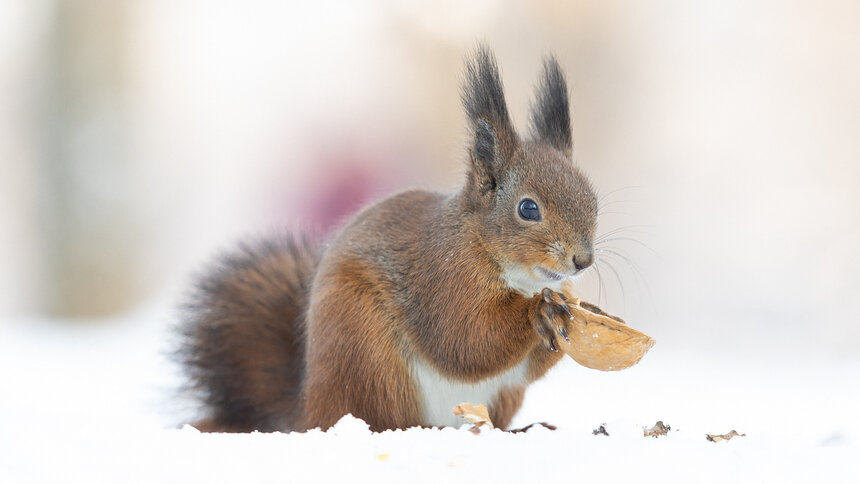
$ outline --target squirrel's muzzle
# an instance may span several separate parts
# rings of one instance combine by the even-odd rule
[[[587,251],[579,254],[575,254],[573,258],[573,263],[577,270],[580,271],[585,269],[592,265],[594,261],[594,256],[592,251]]]

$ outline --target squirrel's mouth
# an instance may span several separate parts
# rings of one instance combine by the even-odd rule
[[[568,275],[552,271],[540,266],[536,266],[535,270],[538,274],[544,278],[549,280],[558,282],[563,280],[569,277]]]

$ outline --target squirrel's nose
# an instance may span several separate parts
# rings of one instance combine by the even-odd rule
[[[585,269],[590,266],[591,266],[594,260],[594,256],[592,252],[588,251],[583,253],[574,255],[573,260],[574,265],[578,271]]]

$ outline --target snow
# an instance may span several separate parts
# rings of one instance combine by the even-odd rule
[[[416,429],[371,433],[365,423],[348,415],[327,432],[255,434],[203,434],[187,424],[193,416],[193,403],[175,390],[181,378],[167,356],[173,343],[169,311],[145,310],[116,321],[83,321],[17,320],[0,323],[0,482],[324,482],[372,479],[376,482],[534,482],[538,481],[739,482],[844,482],[860,480],[860,423],[855,414],[860,405],[860,357],[804,354],[794,347],[780,353],[757,354],[701,348],[682,349],[671,341],[655,346],[639,365],[619,373],[587,370],[568,359],[530,389],[515,426],[544,420],[559,427],[557,432],[538,427],[517,435],[490,429],[476,436],[464,428]],[[660,419],[673,429],[663,438],[642,437],[643,428],[652,426]],[[732,430],[747,434],[722,443],[706,442],[705,433],[725,433]],[[605,422],[609,437],[591,433]]]

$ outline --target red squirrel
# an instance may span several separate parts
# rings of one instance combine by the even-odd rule
[[[193,388],[199,392],[208,413],[198,428],[209,431],[284,431],[329,428],[347,413],[364,420],[372,430],[458,425],[452,409],[461,402],[485,403],[495,427],[506,429],[522,403],[526,387],[544,375],[564,355],[556,349],[560,338],[566,338],[570,317],[560,288],[563,281],[581,273],[592,264],[598,202],[591,183],[573,162],[567,83],[557,60],[547,57],[531,110],[530,135],[521,138],[511,124],[495,57],[486,46],[479,46],[466,63],[462,100],[469,119],[468,171],[464,185],[453,194],[408,189],[362,209],[326,243],[318,245],[292,238],[247,244],[225,258],[199,283],[184,325],[182,358]]]

